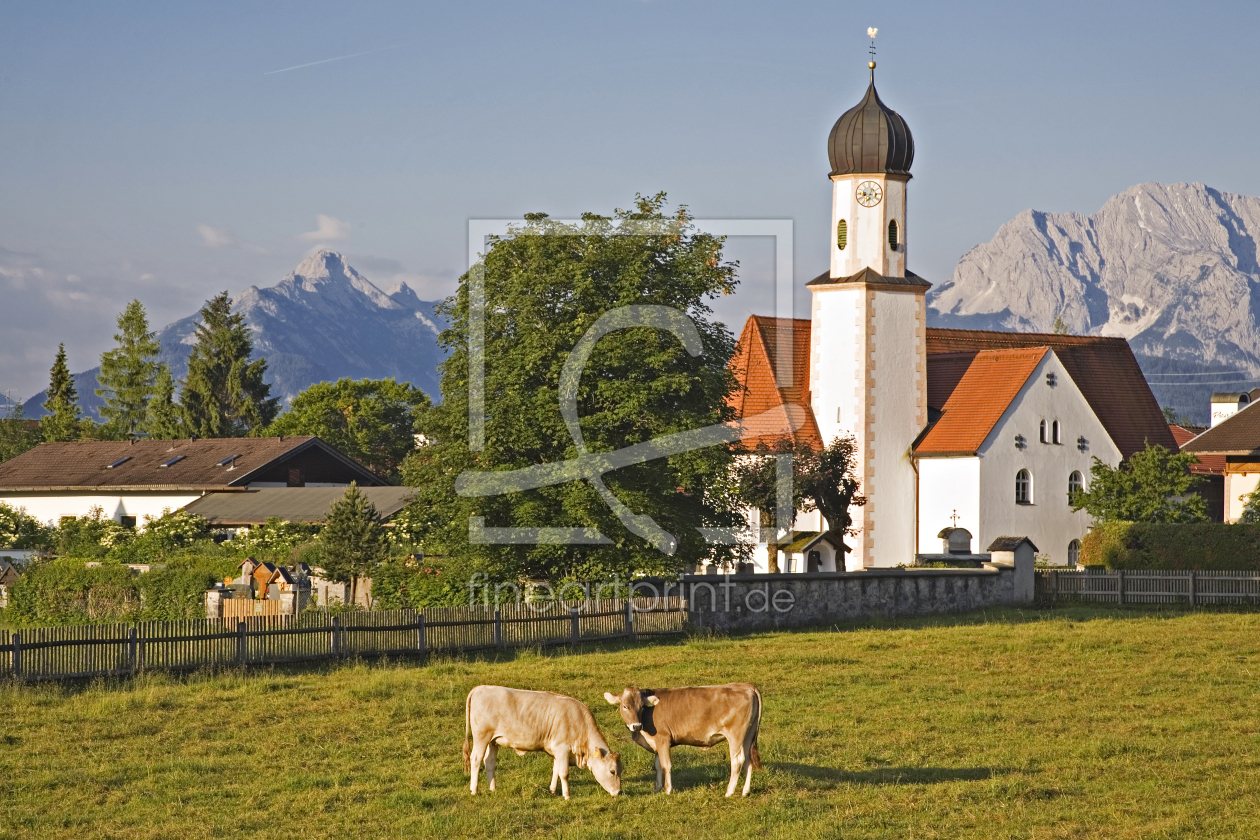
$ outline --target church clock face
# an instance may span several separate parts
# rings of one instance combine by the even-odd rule
[[[856,195],[858,203],[865,207],[873,207],[879,204],[882,199],[882,190],[879,184],[873,181],[864,181],[857,186]]]

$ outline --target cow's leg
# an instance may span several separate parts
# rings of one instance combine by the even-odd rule
[[[730,752],[731,768],[731,773],[726,794],[727,797],[732,796],[738,785],[740,775],[743,769],[745,763],[751,764],[747,759],[747,753],[743,750],[742,745],[737,745],[735,741],[728,738],[728,743]]]
[[[654,754],[655,783],[654,792],[660,792],[663,786],[663,778],[662,767],[659,756]]]
[[[498,744],[491,742],[487,747],[486,756],[484,762],[490,791],[495,791],[496,787],[495,773],[497,761]]]
[[[567,778],[569,765],[569,754],[567,749],[560,748],[554,757],[553,766],[553,776],[550,789],[554,794],[556,786],[556,781],[559,781],[562,793],[564,799],[568,800],[570,798]]]
[[[747,767],[747,773],[745,782],[742,791],[742,796],[749,796],[751,785],[751,778],[753,770],[753,763],[749,754],[746,753],[745,759],[745,763]]]
[[[667,741],[658,748],[657,757],[658,762],[664,777],[664,792],[668,794],[672,793],[671,760],[669,743]]]
[[[470,764],[470,788],[473,795],[476,795],[478,786],[478,777],[481,769],[481,765],[488,745],[474,737],[469,760]]]

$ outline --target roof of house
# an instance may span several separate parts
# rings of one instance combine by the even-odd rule
[[[186,506],[185,511],[206,518],[214,526],[243,526],[260,524],[273,517],[290,522],[312,523],[324,521],[333,503],[345,495],[345,487],[253,488],[244,492],[208,494]],[[360,488],[360,492],[374,505],[383,520],[392,517],[406,506],[416,491],[413,487],[382,486]]]
[[[926,328],[927,356],[944,353],[1012,348],[1048,347],[1052,349],[1086,399],[1124,458],[1145,448],[1147,442],[1161,445],[1175,452],[1178,446],[1126,340],[1118,337],[1086,336]],[[929,393],[933,387],[929,370]]]
[[[1226,456],[1217,454],[1196,453],[1199,462],[1190,466],[1191,473],[1201,475],[1224,475],[1226,468]],[[1194,430],[1175,424],[1170,424],[1170,429],[1179,446],[1184,451],[1192,451],[1186,449],[1186,445],[1205,430]]]
[[[986,436],[1028,377],[1019,380],[1020,369],[1029,371],[1047,350],[1053,350],[1125,458],[1144,448],[1147,440],[1178,452],[1176,441],[1126,341],[1121,338],[926,328],[928,406],[942,411],[959,385],[967,378],[967,389],[958,395],[952,419],[936,434],[932,425],[919,443],[942,455],[960,441],[968,447],[977,435],[964,430],[969,423],[991,420]],[[784,420],[750,423],[743,444],[748,448],[770,447],[787,438],[821,449],[823,443],[810,406],[809,377],[810,320],[751,316],[746,323],[731,365],[740,384],[730,399],[740,417],[781,413]],[[984,392],[982,378],[966,376],[973,362],[998,376],[990,392]],[[787,365],[777,363],[782,350],[791,348],[791,378],[774,376]],[[804,415],[805,422],[790,436],[778,430],[795,415]],[[962,451],[974,451],[978,444]]]
[[[1032,348],[988,350],[941,354],[928,357],[928,405],[941,411],[939,419],[928,427],[915,446],[916,453],[923,455],[972,454],[977,452],[1041,361],[1050,350],[1044,346]]]
[[[770,448],[781,442],[804,443],[816,449],[822,449],[822,439],[810,408],[809,379],[810,334],[808,320],[775,318],[753,315],[747,320],[730,365],[740,383],[729,399],[745,426],[745,432],[740,444],[749,449]],[[785,357],[787,352],[791,352],[791,365]]]
[[[987,550],[991,552],[1016,551],[1020,545],[1027,543],[1035,553],[1037,548],[1027,536],[998,536],[990,545]]]
[[[1202,460],[1204,454],[1212,454],[1220,456],[1249,456],[1260,455],[1260,411],[1257,407],[1260,402],[1253,402],[1226,419],[1193,438],[1182,447],[1184,451],[1195,453]]]
[[[335,475],[338,483],[353,481],[370,486],[385,485],[385,481],[320,439],[309,435],[259,438],[214,438],[185,440],[85,441],[43,443],[0,465],[0,491],[140,490],[187,491],[224,490],[242,487],[285,467],[287,462],[301,463],[309,471],[315,468]],[[327,476],[312,477],[308,480],[324,481]]]

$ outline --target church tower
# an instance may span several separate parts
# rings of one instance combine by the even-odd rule
[[[810,364],[811,407],[825,443],[842,434],[853,434],[858,446],[858,475],[867,504],[851,511],[859,535],[845,539],[852,549],[846,560],[849,570],[913,562],[916,546],[917,483],[910,447],[927,424],[925,295],[930,284],[906,269],[908,234],[906,223],[907,189],[914,152],[913,138],[904,119],[881,101],[875,89],[873,60],[870,84],[862,101],[838,118],[830,134],[828,148],[833,186],[830,270],[808,284],[812,297]]]

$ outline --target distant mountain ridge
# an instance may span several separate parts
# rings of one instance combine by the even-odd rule
[[[321,249],[304,260],[293,272],[276,285],[268,288],[249,287],[233,299],[232,310],[241,314],[253,332],[255,356],[265,356],[268,363],[267,381],[284,405],[310,384],[342,378],[388,378],[410,382],[439,401],[438,366],[445,356],[436,343],[443,324],[435,309],[437,302],[423,301],[404,282],[385,293],[353,268],[339,252]],[[188,356],[200,315],[196,313],[162,328],[157,334],[161,347],[160,360],[169,365],[178,381],[186,374]],[[101,400],[95,396],[99,367],[74,375],[84,413],[94,417]],[[40,417],[45,396],[42,392],[24,403],[26,417]]]
[[[974,247],[961,258],[950,280],[928,293],[928,322],[931,326],[1049,332],[1060,318],[1072,333],[1122,336],[1128,339],[1160,402],[1206,424],[1211,392],[1249,389],[1260,375],[1260,264],[1256,248],[1260,232],[1260,198],[1221,192],[1201,184],[1143,184],[1117,194],[1094,215],[1025,211],[1002,226],[990,242]]]

